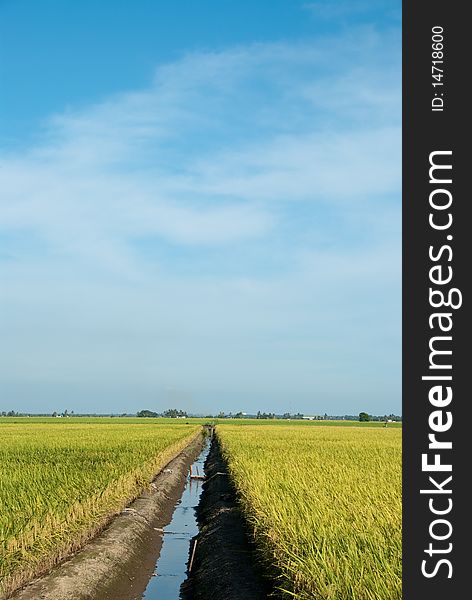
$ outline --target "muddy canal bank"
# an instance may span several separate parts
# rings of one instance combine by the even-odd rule
[[[226,466],[215,437],[212,444],[205,466],[206,479],[204,483],[197,514],[200,530],[194,552],[191,572],[181,591],[183,600],[262,600],[272,596],[273,584],[262,576],[262,568],[258,561],[243,518],[238,506],[234,487],[227,474]],[[193,544],[191,544],[190,559],[192,556]]]
[[[175,507],[183,492],[189,467],[200,453],[203,445],[203,437],[200,436],[166,466],[153,482],[150,491],[143,494],[110,523],[108,527],[82,550],[43,577],[36,580],[12,596],[12,600],[140,600],[154,572],[156,561],[161,550],[164,528],[170,521]]]

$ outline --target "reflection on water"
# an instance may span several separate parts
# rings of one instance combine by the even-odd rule
[[[170,524],[163,529],[163,543],[158,561],[155,570],[155,575],[150,580],[142,598],[148,600],[177,600],[180,596],[180,587],[187,575],[187,564],[189,553],[190,541],[198,532],[195,510],[199,502],[202,489],[202,481],[188,478],[181,498],[176,505]],[[206,445],[199,457],[192,465],[193,473],[203,475],[204,471],[204,463],[210,448]]]

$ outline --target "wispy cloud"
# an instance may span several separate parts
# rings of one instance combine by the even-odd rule
[[[159,68],[147,89],[126,91],[91,106],[51,116],[44,124],[38,144],[2,156],[0,231],[8,232],[0,259],[3,281],[3,333],[9,347],[0,367],[13,387],[32,382],[89,382],[89,390],[114,378],[125,386],[139,381],[148,390],[185,384],[201,401],[207,394],[215,401],[225,391],[232,406],[239,394],[248,410],[253,392],[267,401],[275,396],[281,408],[289,390],[294,390],[302,405],[315,395],[330,395],[341,406],[351,377],[361,398],[360,372],[367,377],[369,360],[386,374],[382,384],[391,404],[394,400],[388,370],[398,346],[400,139],[399,108],[399,66],[395,36],[382,38],[372,29],[361,29],[341,37],[297,44],[257,44],[216,53],[196,53]],[[333,392],[333,370],[344,371],[345,383]],[[374,348],[391,343],[393,348],[382,359]],[[359,361],[359,343],[367,358]],[[369,329],[371,315],[378,325]],[[121,403],[131,402],[128,391]]]

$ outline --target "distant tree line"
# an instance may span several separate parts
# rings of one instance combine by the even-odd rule
[[[171,418],[187,418],[188,416],[187,412],[182,410],[174,409],[169,409],[161,413],[154,412],[149,410],[142,410],[135,414],[137,417],[152,418],[162,417]]]
[[[380,416],[370,415],[365,412],[360,412],[358,418],[359,422],[377,421],[390,422],[401,422],[403,417],[393,414]]]
[[[299,420],[345,420],[365,422],[371,421],[396,422],[402,422],[402,416],[393,414],[385,415],[371,415],[366,412],[361,412],[357,415],[328,415],[326,412],[324,415],[306,416],[300,412],[293,414],[287,412],[282,414],[278,414],[259,410],[254,414],[248,414],[240,411],[235,413],[226,413],[222,411],[213,415],[211,414],[205,415],[205,418],[212,419],[263,419],[267,420],[274,419]],[[148,410],[141,410],[135,414],[125,413],[118,414],[76,413],[73,410],[69,411],[67,409],[61,412],[43,413],[21,413],[14,410],[4,411],[0,413],[1,417],[26,417],[30,416],[43,417],[118,417],[131,417],[135,416],[143,418],[156,418],[160,417],[173,418],[188,418],[190,415],[185,411],[180,409],[172,408],[159,413],[159,412]],[[204,415],[192,415],[202,417]]]
[[[157,413],[149,410],[142,410],[136,413],[137,418],[138,417],[147,418],[155,418],[161,416]]]

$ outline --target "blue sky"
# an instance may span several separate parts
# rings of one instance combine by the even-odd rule
[[[125,1],[65,3],[57,0],[0,0],[0,396],[0,410],[134,412],[143,408],[161,410],[174,405],[193,412],[263,410],[339,414],[366,411],[377,414],[401,412],[401,230],[400,226],[401,152],[401,26],[399,2],[367,1],[178,2]]]

